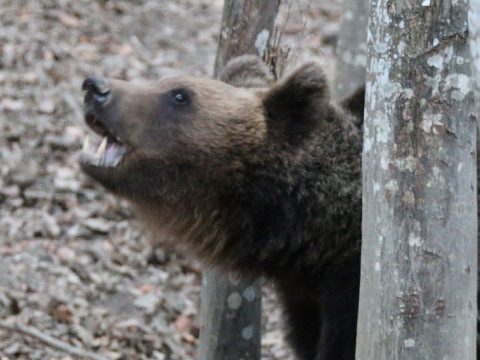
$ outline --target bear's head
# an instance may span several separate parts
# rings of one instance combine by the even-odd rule
[[[141,216],[156,230],[164,232],[177,243],[194,242],[200,257],[218,257],[228,251],[242,253],[236,246],[248,246],[240,237],[252,242],[252,254],[260,242],[252,239],[279,238],[282,227],[274,224],[282,221],[294,230],[291,200],[298,202],[305,198],[305,178],[317,183],[319,160],[330,166],[335,156],[336,136],[339,125],[339,111],[335,105],[331,105],[325,76],[319,66],[312,63],[303,66],[283,80],[273,83],[266,66],[257,57],[245,56],[234,60],[227,65],[219,80],[190,77],[167,77],[146,85],[134,85],[127,82],[89,77],[84,81],[86,123],[104,139],[96,144],[86,139],[82,159],[82,169],[109,190],[130,200],[140,212]],[[307,212],[310,206],[298,205]],[[325,143],[325,150],[318,145]],[[236,242],[232,248],[232,239]]]
[[[82,162],[84,171],[111,191],[132,200],[150,200],[167,195],[173,202],[175,195],[169,187],[174,182],[189,182],[189,178],[195,179],[190,185],[199,188],[197,181],[209,183],[220,177],[231,175],[242,176],[242,169],[250,165],[260,164],[281,153],[294,156],[305,145],[313,131],[324,120],[328,120],[328,93],[324,75],[320,68],[314,64],[305,65],[283,81],[272,86],[268,71],[258,58],[250,56],[236,59],[227,65],[219,80],[183,76],[179,77],[168,77],[144,86],[134,85],[127,82],[89,77],[84,82],[86,123],[103,139],[95,144],[89,138],[85,141]]]

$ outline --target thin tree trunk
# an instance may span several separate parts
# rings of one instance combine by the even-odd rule
[[[472,58],[472,62],[473,82],[476,93],[477,105],[479,105],[480,101],[480,0],[470,0],[469,23],[470,42],[470,46]],[[480,105],[477,109],[480,109]]]
[[[368,49],[367,92],[363,163],[363,189],[362,270],[357,347],[357,360],[475,359],[477,266],[476,137],[476,122],[473,113],[473,93],[470,86],[467,16],[468,0],[435,0],[407,1],[373,0],[371,4]]]
[[[201,316],[200,343],[198,353],[198,360],[253,360],[260,359],[261,347],[261,280],[241,280],[233,274],[228,275],[213,270],[205,273],[203,278]],[[280,4],[280,0],[267,0],[263,1],[249,0],[225,0],[222,23],[214,72],[216,78],[224,66],[232,58],[245,54],[257,54],[262,57],[274,28],[274,22]]]
[[[336,54],[337,59],[334,92],[336,98],[341,99],[353,93],[359,87],[365,84],[366,69],[367,61],[367,48],[366,44],[367,36],[369,0],[344,0],[343,7],[343,15],[339,33]]]
[[[251,54],[263,56],[271,36],[273,32],[275,20],[281,0],[264,0],[260,1],[250,0],[225,0],[223,12],[221,30],[219,39],[214,71],[214,77],[218,76],[222,69],[230,59],[246,54]]]
[[[203,274],[201,315],[200,342],[198,356],[198,360],[234,360],[238,359],[253,360],[260,359],[261,347],[261,281],[244,281],[233,274],[229,275],[211,270]]]

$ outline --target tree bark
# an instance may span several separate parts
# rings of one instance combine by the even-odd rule
[[[337,59],[334,92],[336,99],[342,99],[353,93],[356,89],[365,84],[366,69],[367,61],[367,48],[366,44],[367,36],[368,20],[369,0],[344,0],[343,7],[343,15],[339,33],[336,54]]]
[[[363,157],[363,191],[362,268],[356,357],[360,360],[403,359],[454,359],[475,360],[477,264],[476,129],[470,80],[467,18],[468,0],[433,0],[409,1],[372,0],[369,26],[366,112]]]
[[[469,19],[470,47],[472,58],[472,67],[473,83],[476,94],[477,106],[477,110],[480,109],[480,0],[470,0]]]
[[[261,280],[245,281],[233,274],[228,275],[217,271],[212,270],[205,273],[203,277],[202,290],[200,341],[198,356],[198,360],[234,360],[238,359],[253,360],[260,359],[261,351]]]
[[[253,54],[263,57],[271,36],[273,32],[275,20],[281,0],[265,0],[261,1],[249,0],[225,0],[222,19],[221,29],[219,39],[214,71],[214,77],[217,77],[226,63],[232,58],[246,54]]]
[[[261,280],[243,280],[232,274],[227,275],[213,270],[205,273],[203,278],[202,291],[200,342],[198,354],[198,360],[253,360],[260,359],[261,353]],[[253,0],[225,0],[220,34],[214,72],[214,76],[218,77],[222,69],[230,59],[245,54],[256,54],[262,57],[266,49],[272,33],[280,1],[276,0],[257,1]]]

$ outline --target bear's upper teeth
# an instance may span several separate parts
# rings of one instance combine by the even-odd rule
[[[127,147],[108,139],[108,138],[104,136],[99,145],[94,145],[90,139],[88,135],[85,138],[84,143],[82,149],[82,161],[93,165],[98,166],[114,167],[118,165],[121,161],[123,157],[127,152]]]
[[[89,152],[92,146],[90,140],[90,136],[87,134],[84,141],[82,149],[82,152],[85,153]]]

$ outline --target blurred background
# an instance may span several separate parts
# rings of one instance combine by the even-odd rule
[[[133,1],[85,0],[0,0],[0,319],[24,324],[73,345],[97,351],[113,359],[194,359],[198,338],[198,316],[201,273],[198,265],[173,252],[150,246],[148,233],[136,222],[127,204],[116,199],[84,176],[78,166],[80,148],[87,130],[83,122],[81,82],[89,74],[134,81],[153,80],[165,75],[180,74],[208,76],[212,73],[223,4],[221,0],[137,0]],[[323,65],[328,75],[333,78],[335,45],[341,13],[340,0],[290,1],[284,0],[276,26],[282,34],[281,48],[289,51],[287,71],[313,59]],[[72,357],[43,344],[35,338],[0,329],[0,359],[68,359]],[[283,339],[280,311],[270,289],[264,289],[262,354],[264,359],[292,359]]]

